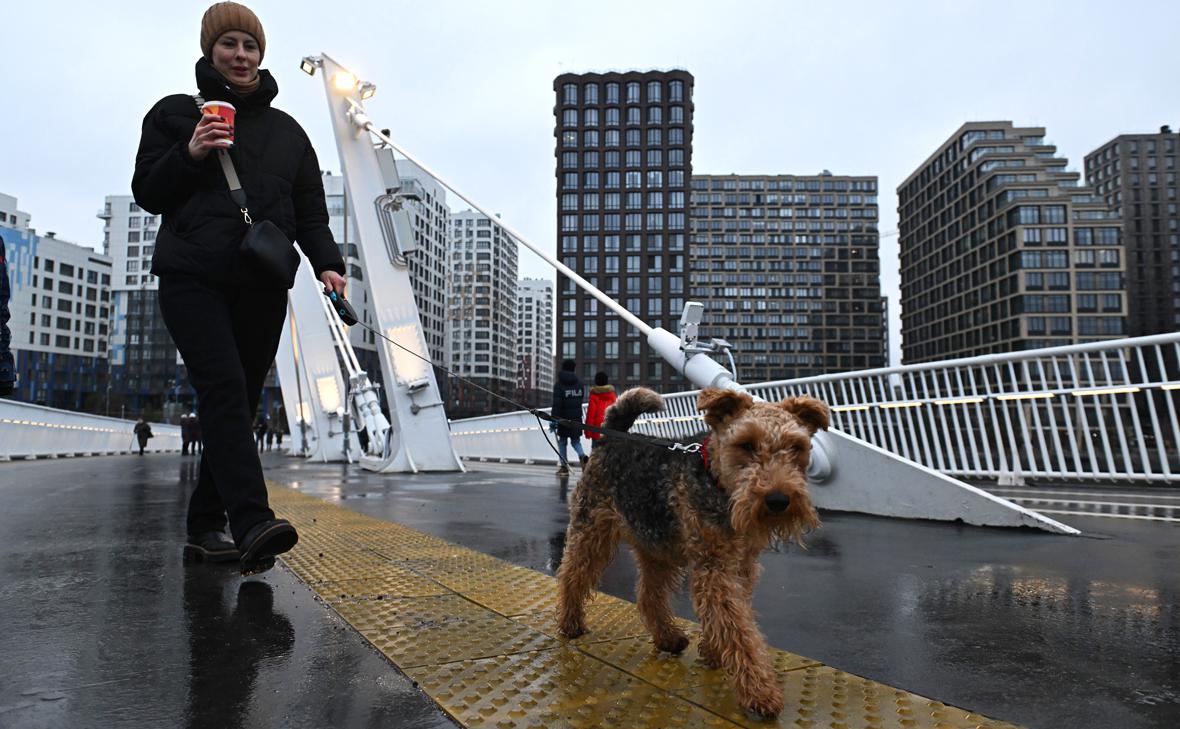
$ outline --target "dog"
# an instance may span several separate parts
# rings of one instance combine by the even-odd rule
[[[701,391],[697,404],[709,429],[688,440],[703,445],[699,454],[688,454],[607,434],[599,440],[569,501],[570,518],[564,555],[558,571],[557,628],[564,637],[572,639],[586,632],[584,605],[614,555],[620,538],[630,545],[639,569],[637,604],[644,623],[658,650],[678,655],[690,641],[675,622],[668,600],[688,574],[693,607],[701,623],[699,652],[706,666],[724,668],[733,679],[740,706],[750,714],[768,718],[778,716],[784,707],[783,693],[750,602],[761,570],[757,556],[776,540],[797,541],[821,524],[810,497],[805,476],[809,461],[811,435],[829,426],[829,410],[823,402],[809,397],[792,397],[775,404],[758,402],[744,392],[712,388]],[[636,388],[624,393],[605,415],[604,429],[627,431],[639,416],[664,409],[662,397],[650,389]]]

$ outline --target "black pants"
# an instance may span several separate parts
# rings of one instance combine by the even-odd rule
[[[264,380],[276,352],[286,314],[287,294],[285,290],[260,290],[215,287],[192,279],[166,278],[160,281],[159,298],[164,320],[184,362],[198,398],[204,445],[198,482],[188,505],[187,528],[190,534],[224,529],[227,517],[232,535],[239,546],[248,530],[261,521],[275,518],[269,504],[262,468],[254,444],[253,422]]]

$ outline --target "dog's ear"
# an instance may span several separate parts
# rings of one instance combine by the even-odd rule
[[[707,388],[702,390],[698,397],[697,408],[705,412],[704,421],[710,427],[716,429],[727,420],[737,415],[752,406],[753,398],[748,394],[733,390],[713,388]]]
[[[779,403],[779,407],[794,415],[804,426],[812,434],[821,429],[826,430],[829,425],[829,411],[827,405],[821,401],[807,396],[788,398]]]

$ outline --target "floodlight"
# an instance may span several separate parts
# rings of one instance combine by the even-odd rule
[[[361,100],[367,100],[371,98],[375,95],[376,85],[370,82],[361,82],[359,90]]]
[[[332,79],[334,87],[339,91],[344,92],[350,92],[356,88],[358,81],[357,77],[352,73],[345,71],[341,71],[334,74]]]
[[[320,66],[320,61],[318,58],[311,56],[306,56],[301,60],[300,67],[302,71],[310,76],[314,76],[316,68]]]

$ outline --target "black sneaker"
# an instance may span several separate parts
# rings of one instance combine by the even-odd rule
[[[589,457],[585,455],[581,455],[583,456],[580,456],[580,464],[583,469],[586,465],[589,459]]]
[[[189,534],[183,552],[185,559],[192,559],[199,562],[203,561],[216,563],[238,561],[239,557],[239,551],[232,541],[221,532],[210,531],[198,534]]]
[[[262,521],[249,530],[242,541],[240,564],[240,571],[243,576],[264,572],[274,567],[274,557],[293,548],[298,541],[297,531],[287,520],[279,519]]]

